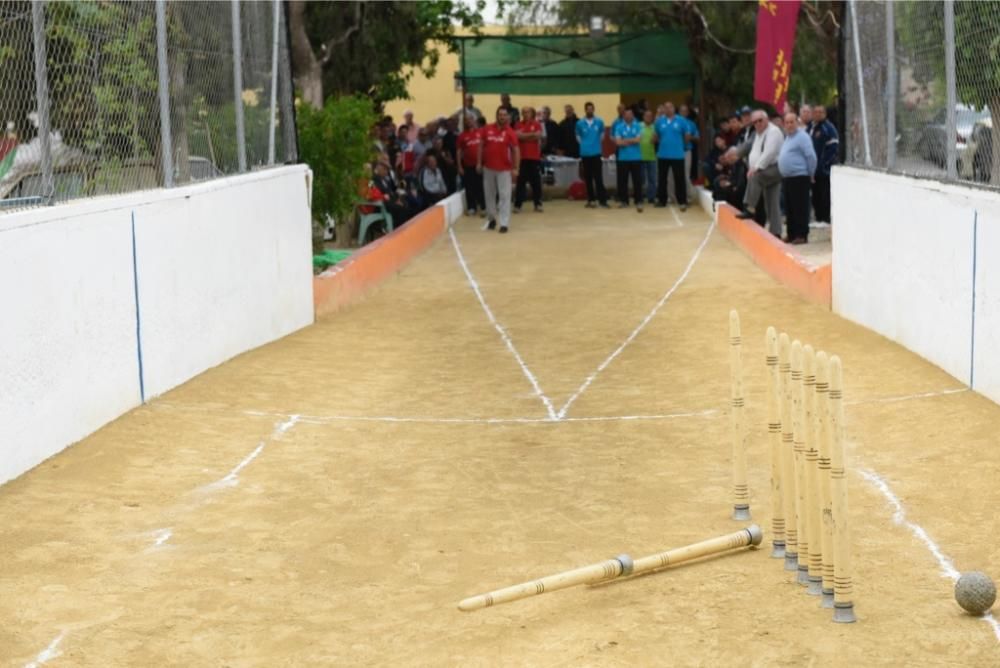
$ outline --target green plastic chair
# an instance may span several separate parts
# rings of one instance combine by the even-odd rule
[[[358,237],[359,246],[364,244],[370,227],[376,224],[384,223],[386,235],[393,230],[393,220],[391,215],[386,209],[383,201],[364,201],[357,204],[359,214]],[[377,211],[370,213],[364,213],[360,208],[366,206],[377,207]]]

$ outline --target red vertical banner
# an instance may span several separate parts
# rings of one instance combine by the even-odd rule
[[[783,111],[783,107],[787,97],[800,0],[758,0],[758,6],[754,98],[759,101],[772,105],[779,113]]]

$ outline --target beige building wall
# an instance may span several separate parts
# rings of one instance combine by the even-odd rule
[[[429,79],[417,70],[407,85],[411,100],[395,100],[386,105],[385,110],[398,125],[403,120],[403,112],[408,109],[413,110],[415,121],[421,125],[434,118],[441,116],[449,116],[462,106],[461,91],[455,88],[455,73],[460,71],[459,53],[449,53],[443,45],[439,45],[441,57],[434,77]],[[555,95],[551,96],[521,95],[511,93],[512,103],[519,108],[530,105],[537,108],[546,104],[552,108],[554,121],[563,119],[563,105],[573,104],[577,114],[582,117],[584,102],[591,101],[595,104],[596,114],[609,123],[616,115],[616,107],[620,99],[618,94],[572,95]],[[493,119],[496,108],[500,105],[499,94],[478,94],[474,103],[489,120]],[[487,26],[486,33],[502,33],[506,29],[498,26]]]

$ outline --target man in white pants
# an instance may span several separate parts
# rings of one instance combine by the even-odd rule
[[[512,180],[517,177],[520,161],[519,141],[516,133],[509,126],[509,114],[503,106],[496,111],[496,123],[488,125],[482,129],[482,139],[478,147],[477,170],[482,173],[486,203],[487,219],[484,229],[492,230],[496,228],[499,221],[499,233],[508,233],[511,209]]]

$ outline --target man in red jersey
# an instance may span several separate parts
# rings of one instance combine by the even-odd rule
[[[465,129],[459,136],[457,141],[458,169],[463,181],[465,192],[467,215],[475,215],[478,209],[485,214],[486,206],[483,190],[483,176],[477,169],[479,149],[481,142],[481,132],[480,119],[469,113],[464,120]]]
[[[518,137],[521,157],[520,169],[517,178],[515,192],[514,213],[519,213],[526,196],[526,185],[530,184],[532,191],[535,212],[542,212],[541,181],[541,145],[543,134],[541,123],[536,120],[534,107],[527,106],[523,108],[520,121],[515,128]]]
[[[488,125],[482,130],[482,140],[478,154],[477,169],[483,174],[487,214],[487,222],[483,229],[495,229],[499,221],[499,233],[508,233],[511,204],[512,176],[516,178],[520,163],[520,154],[518,138],[515,132],[509,126],[509,116],[506,108],[500,107],[496,113],[496,123]]]

